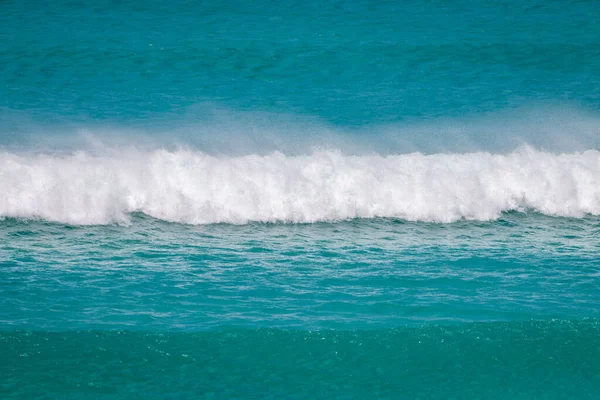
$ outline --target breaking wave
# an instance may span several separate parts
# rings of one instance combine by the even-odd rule
[[[128,223],[130,213],[140,212],[161,220],[193,224],[227,223],[242,224],[252,221],[306,223],[357,218],[392,217],[414,221],[451,222],[463,219],[476,220],[493,220],[506,211],[533,211],[554,216],[583,217],[587,214],[600,215],[600,152],[596,150],[565,154],[550,153],[524,147],[507,154],[475,153],[456,154],[346,155],[337,151],[316,151],[309,155],[290,156],[279,153],[231,157],[210,155],[190,150],[123,150],[104,155],[80,152],[65,155],[0,153],[0,217],[34,218],[79,225],[91,224]]]

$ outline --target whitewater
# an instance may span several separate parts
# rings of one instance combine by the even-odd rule
[[[600,152],[596,150],[564,154],[555,154],[524,147],[507,154],[475,153],[456,154],[346,155],[339,151],[317,151],[307,155],[288,156],[277,152],[269,155],[215,156],[192,150],[158,150],[152,151],[122,150],[100,155],[81,151],[65,155],[23,155],[6,152],[0,153],[0,217],[35,218],[77,225],[127,223],[130,214],[140,212],[161,220],[191,224],[267,222],[305,223],[363,218],[388,217],[412,221],[449,222],[460,220],[494,220],[507,211],[538,212],[546,215],[577,218],[600,214]]]

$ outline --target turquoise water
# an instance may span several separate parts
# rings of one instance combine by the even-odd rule
[[[594,2],[365,2],[260,2],[2,2],[0,16],[0,398],[344,399],[594,399],[600,396],[600,79],[600,7]]]

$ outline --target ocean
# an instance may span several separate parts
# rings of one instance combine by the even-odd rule
[[[593,1],[304,1],[87,1],[24,2],[6,0],[0,3],[0,399],[600,399],[600,5]]]

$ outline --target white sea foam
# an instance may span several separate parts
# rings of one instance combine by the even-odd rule
[[[460,219],[491,220],[508,210],[532,210],[552,216],[582,217],[587,214],[600,215],[600,151],[591,150],[580,153],[556,154],[523,148],[505,155],[485,153],[423,155],[419,153],[387,156],[347,156],[335,151],[324,151],[302,156],[289,156],[279,153],[263,156],[216,157],[193,151],[143,151],[125,150],[101,156],[82,152],[66,155],[22,155],[9,152],[0,153],[0,217],[36,218],[73,224],[102,224],[128,221],[129,213],[140,212],[162,220],[195,224],[222,223],[242,224],[251,221],[274,222],[302,222],[331,221],[353,218],[394,217],[417,221],[452,222]]]

